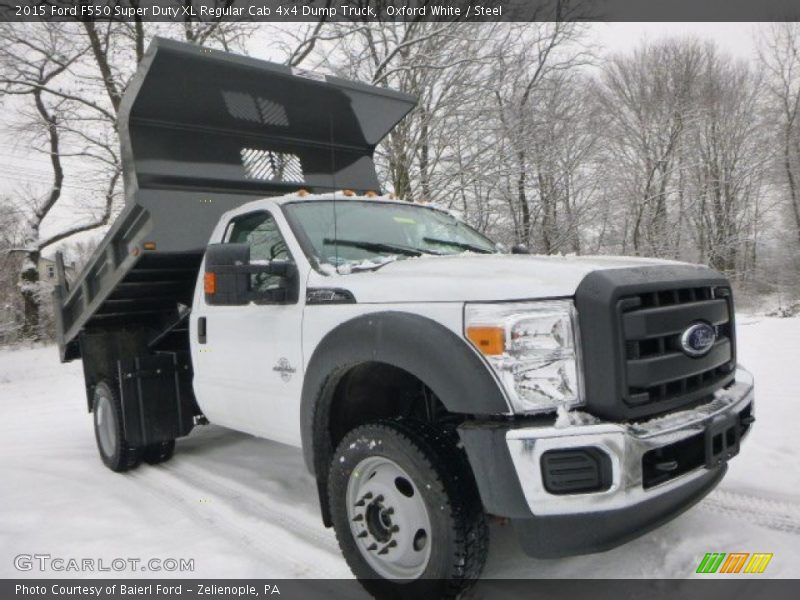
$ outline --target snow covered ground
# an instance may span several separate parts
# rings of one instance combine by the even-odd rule
[[[332,532],[321,525],[314,482],[304,468],[299,450],[212,426],[200,428],[178,444],[175,459],[159,467],[144,466],[124,476],[106,470],[97,456],[90,418],[86,412],[80,362],[60,366],[55,347],[0,351],[0,577],[25,576],[13,568],[13,557],[22,553],[110,560],[117,558],[194,558],[195,572],[170,576],[289,578],[297,577],[350,578]],[[704,501],[665,527],[608,553],[557,560],[533,560],[520,553],[510,528],[493,524],[490,556],[484,577],[691,577],[705,552],[774,552],[766,577],[800,577],[800,397],[800,320],[741,316],[738,323],[740,360],[756,375],[757,424],[721,486]]]

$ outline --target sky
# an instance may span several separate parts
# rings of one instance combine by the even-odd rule
[[[619,22],[615,23],[593,23],[587,25],[587,40],[597,46],[601,53],[626,53],[645,41],[655,41],[664,37],[688,35],[715,41],[723,51],[742,59],[748,60],[756,56],[755,36],[760,25],[756,23],[715,23],[704,22],[672,23],[668,22],[642,23]],[[0,112],[0,197],[11,195],[30,184],[49,179],[50,172],[48,160],[41,155],[33,154],[7,130],[7,125]],[[76,213],[74,208],[55,212],[49,220],[45,222],[43,229],[45,235],[63,226],[65,222],[74,223]],[[71,196],[85,195],[87,191],[82,189],[79,181],[67,181],[66,192]],[[55,249],[51,249],[45,254],[52,254]]]
[[[616,23],[598,23],[589,25],[591,37],[609,53],[623,53],[631,50],[644,40],[654,41],[664,37],[677,36],[694,36],[714,40],[721,49],[738,58],[748,59],[757,56],[755,38],[759,27],[758,23],[737,22],[725,23],[691,22],[668,22],[646,23],[618,22]]]

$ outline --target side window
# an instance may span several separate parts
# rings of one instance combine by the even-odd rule
[[[292,261],[285,242],[272,215],[266,212],[259,212],[238,217],[232,220],[228,225],[225,237],[225,243],[247,243],[250,247],[250,258],[251,264],[265,263],[274,260]],[[280,276],[261,274],[252,274],[251,279],[251,289],[255,291],[265,291],[279,287]]]

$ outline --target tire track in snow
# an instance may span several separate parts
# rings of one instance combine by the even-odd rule
[[[716,490],[698,504],[701,509],[719,514],[723,513],[772,530],[800,536],[800,504],[770,499],[747,494],[723,490]]]
[[[188,465],[184,462],[180,465],[164,464],[160,466],[178,478],[195,487],[201,487],[205,484],[212,483],[213,493],[226,499],[229,503],[244,507],[250,513],[269,522],[280,526],[293,535],[297,535],[312,543],[329,550],[336,556],[340,556],[340,550],[333,534],[326,535],[326,530],[321,525],[315,526],[287,513],[284,507],[279,503],[272,500],[266,493],[259,494],[243,485],[210,472],[206,472],[194,466]]]
[[[242,542],[271,565],[282,565],[288,568],[294,576],[312,576],[326,578],[337,577],[312,559],[309,553],[299,556],[285,545],[276,550],[276,545],[264,542],[254,527],[238,524],[235,519],[225,514],[229,509],[221,510],[213,507],[213,504],[204,504],[204,510],[200,510],[195,503],[186,499],[186,490],[180,490],[174,483],[174,478],[162,465],[157,466],[147,466],[146,470],[134,470],[128,474],[143,484],[151,494],[158,496],[183,507],[194,517],[204,522],[217,531],[224,537],[234,536],[238,542]],[[209,507],[213,514],[209,514]]]

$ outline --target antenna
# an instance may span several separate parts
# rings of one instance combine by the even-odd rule
[[[334,237],[335,267],[337,273],[339,273],[338,237],[338,226],[336,204],[337,189],[336,178],[336,169],[333,116],[329,113],[328,117],[329,123],[329,131],[331,159],[332,178],[333,188],[333,215]]]

